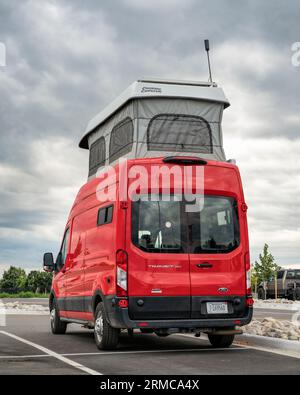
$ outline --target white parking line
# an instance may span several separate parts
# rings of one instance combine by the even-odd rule
[[[21,342],[37,349],[52,357],[57,359],[71,366],[91,375],[102,375],[102,374],[96,371],[84,366],[65,357],[49,349],[29,341],[13,334],[9,333],[5,331],[0,331],[0,334],[2,334],[12,338]]]
[[[196,348],[194,349],[176,349],[164,350],[166,349],[158,350],[151,350],[129,351],[117,351],[105,352],[83,353],[74,353],[62,354],[69,357],[74,356],[80,356],[107,355],[138,354],[165,353],[196,352],[202,352],[223,351],[232,351],[237,350],[242,351],[248,349],[245,347],[246,348],[234,347],[230,347],[232,348],[221,349],[223,348],[213,349],[215,348],[203,349]]]
[[[113,355],[111,356],[117,355],[136,354],[167,353],[196,352],[229,351],[237,350],[242,351],[249,349],[245,346],[241,347],[221,348],[216,349],[212,348],[206,349],[201,349],[197,348],[193,349],[176,349],[164,350],[166,349],[158,350],[151,350],[121,351],[93,352],[73,353],[57,354],[63,357],[86,356],[98,356]],[[40,355],[34,355],[2,356],[0,354],[0,360],[11,359],[23,359],[53,357],[49,354],[42,354]]]
[[[8,355],[4,356],[0,356],[0,360],[13,359],[23,359],[40,358],[49,358],[53,356],[47,354],[43,354],[37,355],[39,354],[35,354],[33,355],[18,355],[12,356]]]

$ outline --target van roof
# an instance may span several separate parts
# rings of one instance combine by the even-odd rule
[[[70,216],[74,208],[78,203],[97,191],[97,187],[99,186],[99,178],[95,177],[84,184],[80,189],[77,195],[70,214]],[[165,157],[161,157],[149,158],[142,158],[128,159],[127,163],[129,167],[136,164],[141,165],[161,164],[163,167]],[[222,162],[211,160],[204,159],[207,163],[206,167],[211,169],[218,169],[223,168],[227,170],[234,170],[239,173],[238,167],[234,164],[227,162]],[[232,177],[226,177],[227,182],[232,182],[236,188],[240,188],[240,185],[235,183]],[[119,163],[113,165],[109,171],[113,171],[112,168],[115,168],[117,175],[119,171]],[[207,177],[208,182],[213,182],[216,186],[215,178],[211,177]],[[220,186],[224,184],[219,183]],[[199,159],[198,157],[195,159]]]
[[[226,109],[230,104],[224,93],[223,89],[218,87],[216,83],[191,81],[152,79],[140,79],[131,84],[125,91],[93,118],[88,124],[84,135],[79,144],[80,148],[88,149],[88,137],[91,132],[109,118],[129,101],[132,100],[137,99],[161,97],[168,98],[182,98],[214,102],[223,104]]]

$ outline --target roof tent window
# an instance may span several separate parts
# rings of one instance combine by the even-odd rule
[[[92,144],[90,148],[89,167],[89,176],[95,175],[97,171],[100,166],[104,166],[105,165],[106,155],[106,148],[105,139],[104,137],[100,137],[97,141]]]
[[[128,117],[114,127],[111,133],[110,142],[110,154],[109,152],[110,163],[125,155],[131,151],[133,146],[133,137],[134,131],[133,122],[131,118]]]
[[[212,133],[208,122],[203,117],[196,116],[165,114],[161,114],[152,118],[149,124],[147,132],[147,143],[149,151],[162,151],[183,152],[206,153],[213,153]]]

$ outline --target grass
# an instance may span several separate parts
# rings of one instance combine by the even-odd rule
[[[49,294],[43,294],[25,291],[24,292],[14,293],[16,294],[6,293],[0,293],[0,299],[11,298],[48,298],[49,296]]]

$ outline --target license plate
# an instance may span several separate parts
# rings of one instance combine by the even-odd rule
[[[210,314],[228,314],[228,304],[225,302],[209,302],[205,305],[207,305],[207,313]]]

